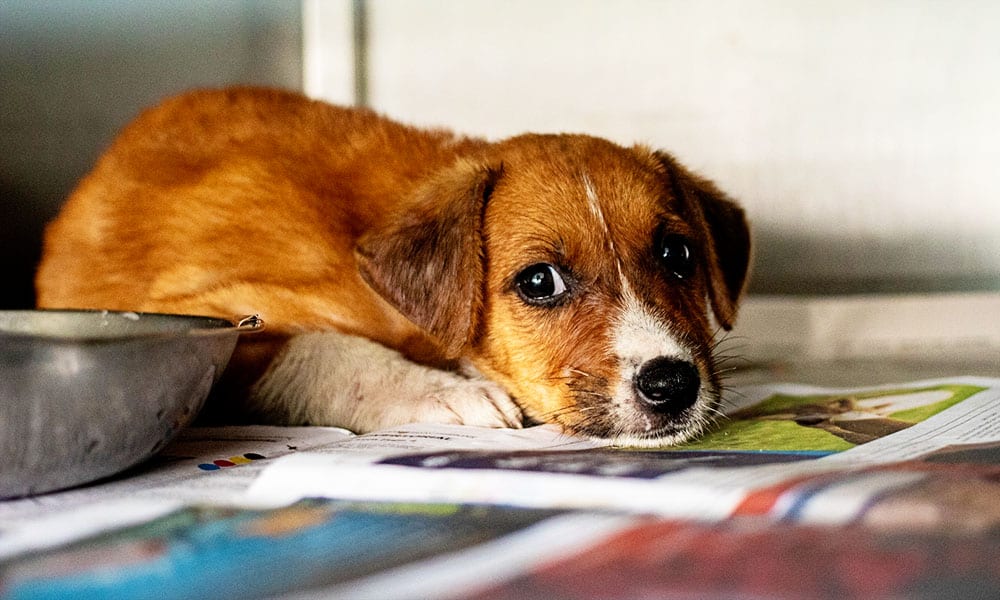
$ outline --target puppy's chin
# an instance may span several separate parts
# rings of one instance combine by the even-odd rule
[[[699,368],[701,376],[694,399],[677,403],[650,403],[637,388],[633,370],[610,376],[600,376],[573,369],[563,369],[561,376],[533,382],[507,377],[486,368],[479,369],[467,366],[464,372],[480,377],[485,375],[501,382],[516,400],[529,425],[553,424],[562,428],[566,433],[586,437],[624,447],[653,448],[675,445],[696,438],[712,426],[720,411],[721,399],[718,382],[704,375],[711,369]]]
[[[712,426],[719,412],[721,401],[718,382],[702,376],[692,397],[680,401],[669,399],[658,402],[650,401],[641,391],[630,371],[613,378],[595,377],[576,370],[576,376],[558,389],[547,389],[545,395],[536,387],[535,394],[521,397],[526,398],[548,396],[547,411],[528,405],[522,406],[526,414],[538,423],[549,422],[561,426],[566,432],[625,447],[653,448],[676,445],[695,438]]]
[[[626,404],[609,397],[603,408],[596,406],[592,397],[587,399],[587,406],[576,412],[580,418],[574,419],[568,414],[563,427],[576,434],[604,441],[610,441],[614,446],[652,448],[676,445],[690,440],[702,434],[713,422],[712,415],[717,414],[718,394],[715,390],[702,390],[696,403],[676,414],[665,415],[654,409],[650,409],[639,397]]]
[[[645,414],[631,423],[624,422],[620,424],[617,431],[610,435],[594,436],[603,439],[608,439],[614,446],[645,448],[657,448],[677,445],[695,438],[702,434],[711,424],[707,411],[692,407],[679,417],[670,418],[666,423],[647,429]]]

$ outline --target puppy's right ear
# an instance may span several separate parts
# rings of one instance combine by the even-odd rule
[[[747,281],[750,261],[751,243],[750,231],[743,209],[730,199],[711,182],[690,172],[671,156],[663,151],[654,153],[667,174],[676,199],[685,203],[690,216],[703,232],[704,237],[701,241],[706,251],[705,263],[709,276],[709,293],[714,313],[720,325],[726,330],[731,329],[735,319],[739,302]]]
[[[478,324],[483,302],[484,255],[482,232],[485,205],[503,170],[466,161],[459,162],[422,185],[407,210],[386,228],[371,232],[362,237],[355,252],[361,275],[372,288],[411,321],[436,338],[449,358],[460,356]]]

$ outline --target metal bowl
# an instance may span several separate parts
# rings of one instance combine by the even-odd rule
[[[116,474],[151,457],[196,416],[230,358],[240,333],[261,329],[261,321],[252,316],[236,324],[217,318],[178,315],[101,311],[31,310],[27,311],[0,311],[0,498],[19,497],[78,485]]]

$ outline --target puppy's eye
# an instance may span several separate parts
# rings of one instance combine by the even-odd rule
[[[655,249],[656,256],[665,269],[675,277],[679,279],[685,279],[690,277],[694,274],[695,264],[693,253],[689,241],[683,236],[675,234],[664,234],[659,236]]]
[[[522,299],[530,304],[546,304],[559,298],[567,292],[567,286],[561,274],[553,265],[545,263],[538,263],[526,268],[515,277],[515,285],[518,293]]]

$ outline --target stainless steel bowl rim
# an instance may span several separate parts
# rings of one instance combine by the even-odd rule
[[[248,333],[263,330],[264,324],[257,314],[242,317],[235,322],[222,318],[200,315],[131,311],[121,311],[97,309],[28,309],[26,310],[2,310],[0,314],[13,315],[20,313],[27,315],[42,316],[46,314],[61,315],[95,315],[140,320],[146,317],[190,323],[190,327],[179,329],[152,330],[140,332],[115,333],[96,335],[65,333],[45,333],[9,330],[0,323],[0,339],[30,341],[34,340],[60,344],[101,344],[135,340],[150,340],[160,338],[174,338],[180,336],[205,336],[226,335],[233,332]]]

